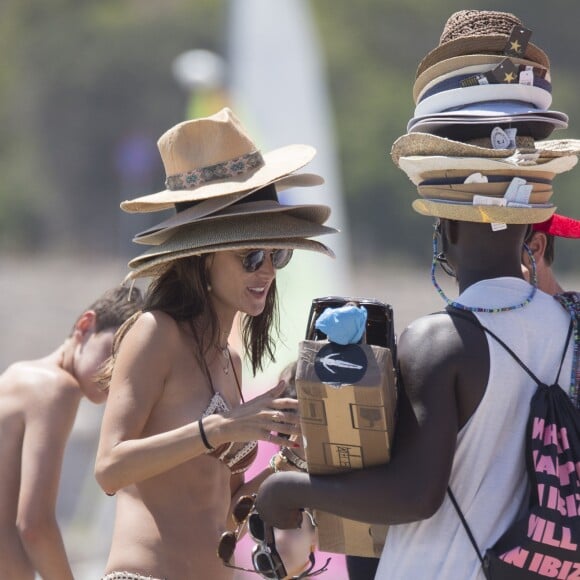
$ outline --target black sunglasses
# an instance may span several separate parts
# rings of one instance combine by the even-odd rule
[[[249,273],[255,272],[262,267],[268,255],[271,256],[273,267],[276,269],[284,268],[289,262],[293,254],[293,249],[277,249],[273,250],[255,249],[257,250],[252,250],[243,255],[242,260],[242,264],[245,271]]]
[[[435,259],[440,266],[443,271],[449,276],[455,278],[456,276],[455,270],[448,264],[447,258],[444,252],[439,252],[435,254]],[[439,220],[437,220],[434,225],[434,236],[435,244],[437,244],[437,241],[441,239],[441,225]]]

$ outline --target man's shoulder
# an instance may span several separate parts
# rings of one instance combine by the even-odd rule
[[[414,320],[406,327],[401,335],[401,339],[412,340],[424,340],[427,338],[435,338],[441,334],[450,332],[454,326],[453,320],[447,311],[442,310],[421,317]]]
[[[20,397],[24,399],[30,396],[38,400],[45,400],[66,397],[68,393],[75,392],[78,386],[74,378],[57,365],[41,359],[15,362],[8,367],[0,377],[0,395],[5,396]]]
[[[485,351],[486,338],[483,332],[478,326],[475,317],[469,312],[450,313],[444,310],[416,319],[402,333],[399,342],[399,353],[403,356],[409,356],[418,361],[427,361],[431,364],[445,364],[453,360],[463,359],[467,356],[472,357]]]

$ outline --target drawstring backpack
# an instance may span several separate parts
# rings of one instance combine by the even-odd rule
[[[559,378],[572,333],[573,321],[571,322],[557,375],[553,385],[543,384],[504,342],[475,318],[466,316],[459,312],[447,309],[449,314],[469,321],[493,337],[523,369],[538,386],[532,398],[525,436],[525,454],[527,478],[530,485],[530,496],[525,510],[492,547],[482,554],[467,522],[450,488],[448,494],[482,565],[487,580],[524,580],[553,578],[559,580],[580,580],[580,414],[565,391],[558,384]]]

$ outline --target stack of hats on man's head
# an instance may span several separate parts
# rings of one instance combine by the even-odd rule
[[[279,203],[277,193],[287,188],[321,185],[324,179],[313,173],[295,173],[313,159],[316,149],[307,145],[291,145],[262,154],[231,110],[226,108],[209,117],[183,122],[168,130],[157,142],[166,172],[166,190],[122,202],[120,207],[127,212],[152,212],[174,208],[176,214],[134,237],[134,242],[150,245],[149,249],[129,262],[131,278],[153,275],[160,272],[176,259],[218,251],[260,248],[276,248],[307,249],[333,256],[332,251],[321,243],[309,238],[338,231],[324,225],[330,214],[330,208],[324,205],[288,205]]]
[[[512,223],[537,223],[548,219],[556,209],[551,202],[553,177],[569,170],[577,163],[580,146],[579,140],[547,140],[554,130],[567,127],[568,115],[551,109],[552,91],[549,59],[544,52],[530,41],[532,34],[513,14],[492,11],[464,10],[455,13],[448,19],[439,43],[419,64],[413,91],[416,107],[414,117],[409,121],[406,134],[394,143],[391,154],[396,165],[403,169],[417,187],[420,199],[414,201],[413,208],[421,214],[452,219],[499,224]]]

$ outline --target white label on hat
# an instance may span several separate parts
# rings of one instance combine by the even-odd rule
[[[507,128],[504,130],[509,139],[509,147],[510,149],[514,149],[516,148],[516,144],[517,128]]]
[[[499,198],[475,194],[473,197],[473,205],[485,205],[506,206],[508,201],[504,198]]]
[[[473,197],[473,205],[485,205],[506,206],[508,201],[504,198],[497,198],[475,194]],[[503,223],[491,223],[492,231],[497,231],[501,230],[506,229],[507,225]]]
[[[491,133],[491,140],[492,148],[496,150],[502,150],[512,148],[510,144],[511,142],[509,135],[501,127],[495,126]]]
[[[464,181],[465,184],[474,183],[488,183],[488,178],[480,173],[473,173],[466,177]]]
[[[534,77],[533,73],[533,69],[531,69],[526,68],[526,69],[521,71],[519,74],[519,84],[530,86],[533,86]]]
[[[508,205],[515,204],[528,204],[533,186],[527,184],[526,180],[518,177],[514,177],[507,189],[504,195],[504,199],[508,202]]]

